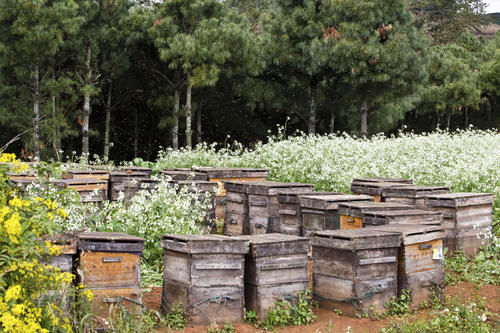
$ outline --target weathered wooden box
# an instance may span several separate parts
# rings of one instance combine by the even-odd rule
[[[443,240],[446,236],[443,226],[435,225],[382,225],[384,226],[369,227],[366,229],[388,232],[395,232],[400,234],[402,243],[399,249],[398,260],[398,296],[400,296],[405,289],[410,290],[411,301],[410,306],[417,309],[423,302],[429,302],[432,292],[436,297],[440,295],[444,289],[445,277],[445,273],[443,265]]]
[[[38,180],[37,174],[35,173],[27,172],[29,173],[20,173],[8,172],[7,175],[8,176],[10,180],[29,180],[33,181]]]
[[[403,183],[399,182],[391,182],[393,181],[381,182],[369,181],[365,182],[354,180],[351,184],[351,192],[354,194],[362,194],[369,195],[373,196],[375,202],[384,202],[384,191],[392,187],[402,187],[407,186],[412,184]]]
[[[297,297],[298,293],[305,292],[309,285],[307,268],[308,260],[307,254],[308,250],[308,239],[295,236],[280,234],[262,234],[260,235],[251,235],[238,237],[249,241],[250,246],[250,250],[246,257],[245,264],[245,273],[244,277],[245,287],[245,301],[246,309],[255,311],[260,319],[265,319],[270,308],[274,306],[275,302],[286,298]]]
[[[443,223],[445,227],[447,236],[446,237],[445,245],[451,253],[458,250],[463,250],[465,254],[471,256],[476,254],[481,247],[491,241],[484,235],[490,235],[492,226],[492,205],[495,200],[494,195],[482,193],[449,193],[451,194],[431,195],[427,196],[426,201],[426,208],[443,213]]]
[[[391,224],[411,224],[434,225],[441,225],[443,220],[441,212],[417,209],[410,209],[408,210],[377,211],[367,211],[364,213],[363,222],[363,227]]]
[[[180,170],[170,169],[166,169],[161,171],[160,170],[160,175],[164,176],[165,177],[169,177],[174,181],[192,180],[195,181],[199,180],[204,181],[208,181],[208,175],[205,173],[200,172],[196,172],[192,170]]]
[[[343,193],[335,192],[316,192],[306,191],[304,192],[289,193],[285,192],[278,194],[279,209],[280,227],[280,233],[298,236],[302,236],[303,232],[303,222],[302,213],[300,205],[300,197],[304,195],[338,195]]]
[[[109,199],[112,201],[117,201],[120,197],[121,192],[128,201],[139,190],[143,181],[145,182],[150,180],[150,176],[146,173],[132,172],[110,172],[109,189]]]
[[[247,183],[242,181],[225,181],[224,186],[226,191],[225,206],[224,204],[225,209],[224,234],[227,235],[234,236],[248,234],[249,230],[249,213],[247,189]]]
[[[398,183],[409,184],[413,184],[413,180],[409,179],[400,178],[396,178],[376,177],[363,177],[359,178],[354,178],[352,182],[383,182],[388,183],[386,182]]]
[[[410,185],[392,187],[385,189],[383,193],[384,201],[389,202],[399,202],[409,204],[414,206],[418,209],[425,209],[425,197],[429,195],[442,194],[449,193],[449,188],[445,186],[432,186]]]
[[[205,173],[209,181],[217,183],[219,187],[216,198],[216,206],[215,210],[216,218],[221,219],[225,219],[224,203],[226,194],[226,191],[224,187],[224,181],[235,181],[237,180],[247,182],[258,181],[262,181],[266,180],[269,174],[268,169],[244,168],[209,167],[193,167],[193,170],[201,173]]]
[[[357,229],[363,227],[363,219],[367,211],[373,212],[374,211],[406,210],[414,208],[414,206],[404,204],[395,202],[352,202],[350,203],[340,203],[338,206],[338,213],[340,216],[340,229]]]
[[[312,192],[314,187],[310,184],[296,183],[288,183],[268,181],[249,183],[247,187],[249,211],[249,234],[260,234],[265,233],[280,232],[280,218],[278,196],[279,193],[299,193],[308,191]]]
[[[107,200],[108,194],[108,180],[104,179],[90,178],[79,178],[75,179],[67,179],[57,180],[51,181],[55,186],[62,189],[71,189],[76,191],[79,195],[82,202],[102,202]]]
[[[193,325],[205,325],[215,321],[222,323],[226,321],[239,322],[243,320],[244,306],[244,259],[248,251],[248,241],[241,239],[219,235],[163,235],[161,245],[164,250],[164,269],[163,276],[162,309],[168,311],[178,304],[182,306],[187,317]]]
[[[312,195],[302,196],[300,199],[300,204],[303,220],[303,235],[309,237],[314,231],[331,230],[340,229],[340,215],[338,215],[338,206],[340,203],[359,202],[368,202],[373,201],[373,197],[366,195],[359,195],[341,194],[339,195]]]
[[[312,253],[313,296],[320,302],[320,306],[330,310],[335,308],[339,309],[348,316],[353,316],[358,313],[368,312],[372,305],[376,312],[381,313],[385,312],[384,304],[397,294],[397,267],[398,249],[400,245],[400,235],[396,233],[375,231],[366,228],[357,230],[328,230],[315,233],[311,239]]]
[[[111,306],[116,310],[120,304],[131,312],[138,313],[141,309],[140,260],[144,245],[144,239],[121,233],[90,232],[77,234],[78,241],[79,261],[77,272],[81,283],[92,292],[94,296],[91,307],[94,314],[106,318],[110,315]]]
[[[65,179],[90,179],[109,180],[109,173],[108,171],[100,170],[69,170],[62,174],[62,178]]]

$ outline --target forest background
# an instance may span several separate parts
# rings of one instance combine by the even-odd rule
[[[101,155],[106,160],[155,159],[160,148],[191,146],[203,142],[215,142],[221,147],[236,140],[251,147],[276,129],[276,124],[286,124],[286,132],[327,133],[347,132],[354,135],[389,134],[402,130],[428,132],[435,129],[480,128],[498,128],[500,124],[500,34],[489,28],[500,22],[500,14],[484,15],[485,3],[481,0],[366,0],[360,1],[338,0],[169,0],[161,1],[103,0],[0,0],[0,150],[17,153],[25,159],[60,160],[80,154]]]

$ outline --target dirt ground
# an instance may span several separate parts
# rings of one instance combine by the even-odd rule
[[[389,325],[390,320],[384,319],[375,321],[367,318],[360,319],[337,315],[329,309],[316,308],[312,310],[317,316],[315,323],[305,326],[288,327],[276,330],[279,332],[302,333],[314,332],[312,333],[342,332],[346,332],[349,327],[355,332],[379,332],[381,328]],[[478,298],[483,298],[488,311],[495,314],[500,314],[500,287],[491,285],[476,287],[472,284],[468,283],[461,283],[454,286],[450,286],[446,287],[445,294],[453,298],[457,298],[463,301],[477,301]],[[149,309],[160,310],[161,300],[161,287],[153,287],[150,292],[144,292],[142,301]],[[261,331],[248,324],[234,324],[235,330],[238,333],[260,332]],[[207,333],[207,327],[189,327],[184,330],[185,333]],[[430,311],[424,310],[412,315],[415,318],[425,318]],[[159,332],[169,332],[166,329]]]

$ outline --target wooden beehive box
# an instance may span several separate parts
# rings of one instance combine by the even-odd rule
[[[444,227],[437,225],[384,225],[382,226],[370,227],[366,229],[388,232],[394,232],[401,235],[401,245],[398,256],[398,296],[400,296],[405,289],[410,290],[411,301],[410,305],[413,309],[417,308],[424,302],[429,302],[432,292],[437,296],[444,289],[445,279],[445,273],[443,265],[443,240],[446,236]]]
[[[389,202],[399,202],[409,204],[414,206],[418,209],[425,209],[425,197],[429,195],[442,194],[449,193],[449,188],[445,186],[433,186],[411,185],[406,185],[404,186],[391,187],[386,189],[383,191],[384,201]]]
[[[11,172],[7,173],[7,177],[8,176],[10,180],[22,180],[20,181],[29,180],[34,181],[38,180],[36,173],[29,172],[27,173],[18,173]]]
[[[181,189],[187,187],[189,192],[213,192],[215,193],[218,187],[219,186],[215,183],[207,181],[199,180],[181,180],[177,181],[172,181],[169,183],[175,186],[177,185],[179,189]]]
[[[100,170],[71,170],[64,173],[63,172],[62,178],[65,179],[90,179],[109,180],[109,173],[108,171]]]
[[[79,194],[81,201],[86,203],[93,202],[102,202],[108,199],[108,180],[103,179],[89,178],[78,178],[76,179],[67,179],[57,180],[51,181],[55,186],[62,189],[70,189],[74,190]]]
[[[312,255],[313,296],[320,302],[320,306],[329,309],[339,309],[348,316],[353,316],[358,313],[368,312],[372,305],[377,313],[385,312],[384,304],[397,294],[397,267],[398,249],[400,245],[400,234],[370,230],[366,228],[357,230],[328,230],[315,233],[311,239]]]
[[[160,170],[160,175],[167,177],[169,177],[174,181],[194,180],[195,181],[199,180],[204,181],[208,181],[208,175],[205,173],[200,172],[196,172],[192,170],[178,170],[166,169],[161,171]]]
[[[15,187],[20,190],[21,195],[25,195],[24,194],[27,189],[29,185],[38,183],[38,179],[34,180],[28,179],[14,179],[16,180],[11,179],[10,180]]]
[[[363,177],[359,178],[354,178],[352,182],[381,182],[388,183],[386,182],[398,183],[409,184],[413,184],[413,180],[409,179],[399,178],[395,178],[375,177]]]
[[[109,199],[112,201],[117,201],[120,196],[120,193],[124,193],[126,198],[129,198],[135,194],[143,181],[151,179],[150,178],[149,174],[145,173],[135,172],[111,172],[109,182]]]
[[[249,182],[247,191],[248,195],[249,215],[249,234],[257,234],[277,232],[279,233],[281,228],[279,218],[280,220],[278,196],[279,193],[295,193],[313,191],[313,187],[311,184],[295,183],[288,183],[268,181],[261,182]]]
[[[484,234],[490,234],[492,226],[492,205],[495,200],[494,195],[483,193],[448,193],[450,194],[430,195],[426,198],[426,208],[443,213],[443,223],[445,227],[447,235],[445,245],[451,253],[458,250],[463,250],[465,254],[471,256],[476,254],[481,246],[485,245],[490,240],[484,238]]]
[[[144,173],[151,177],[152,173],[152,169],[147,167],[131,166],[120,166],[118,169],[121,171],[129,173]]]
[[[226,235],[234,236],[248,234],[249,224],[249,213],[247,189],[247,185],[248,183],[240,181],[225,181],[224,185],[226,192],[225,208],[224,233]]]
[[[415,209],[410,209],[406,210],[377,211],[365,211],[363,219],[363,227],[371,226],[375,226],[389,224],[412,224],[435,225],[441,225],[443,220],[442,217],[442,213],[427,210]]]
[[[278,194],[280,226],[280,233],[298,236],[302,236],[303,232],[303,224],[302,213],[300,205],[300,197],[304,195],[338,195],[343,193],[335,192],[316,192],[306,191],[304,192],[289,193],[285,192]]]
[[[249,241],[250,249],[246,257],[244,278],[245,286],[245,306],[247,310],[254,310],[261,320],[265,319],[270,308],[274,306],[276,301],[292,297],[297,297],[298,293],[305,292],[309,285],[307,265],[308,239],[300,237],[282,234],[262,234],[238,237]]]
[[[338,213],[338,207],[340,203],[359,202],[368,202],[373,201],[373,197],[366,195],[360,195],[341,194],[337,195],[305,195],[300,198],[300,204],[303,222],[303,235],[309,237],[314,231],[331,230],[340,229],[340,216]]]
[[[410,184],[401,183],[395,182],[365,182],[354,180],[351,184],[351,192],[354,194],[361,194],[373,196],[375,202],[384,202],[384,191],[392,187],[402,187],[412,185]]]
[[[209,181],[214,182],[218,184],[218,190],[216,198],[216,210],[215,214],[218,219],[225,219],[224,204],[226,193],[224,186],[224,181],[242,181],[246,182],[263,181],[267,179],[269,173],[268,169],[247,168],[237,168],[215,167],[193,167],[193,170],[201,173],[205,173]]]
[[[121,303],[128,311],[138,313],[141,309],[140,259],[144,246],[144,239],[122,233],[90,232],[77,234],[78,243],[79,261],[77,272],[81,283],[94,294],[91,306],[92,313],[106,319],[110,314],[110,306],[117,310]]]
[[[220,322],[239,322],[243,320],[244,306],[244,259],[248,251],[248,241],[241,239],[219,235],[163,235],[161,245],[164,250],[164,267],[163,278],[162,307],[163,311],[169,311],[175,306],[180,304],[191,324],[196,325],[205,325],[215,321]]]
[[[375,202],[352,202],[350,203],[340,203],[338,206],[338,213],[340,216],[340,229],[357,229],[363,227],[363,220],[365,212],[398,210],[404,210],[413,209],[414,206],[404,204],[396,202],[383,202],[379,203]]]

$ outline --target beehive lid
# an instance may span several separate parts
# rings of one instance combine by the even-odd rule
[[[160,174],[171,177],[173,181],[174,180],[202,180],[207,181],[208,177],[206,173],[197,172],[188,169],[183,171],[177,170],[164,170],[160,171]]]
[[[352,183],[363,182],[383,182],[387,183],[388,182],[396,183],[413,184],[413,181],[409,179],[398,178],[394,178],[374,177],[366,177],[364,178],[354,178],[352,182]]]
[[[55,234],[51,236],[49,235],[42,236],[41,239],[45,241],[50,241],[54,245],[55,245],[59,248],[60,254],[76,254],[77,250],[77,240],[75,234],[69,233],[63,233],[61,234]]]
[[[78,240],[78,250],[113,252],[142,252],[144,248],[144,239],[139,237],[129,235],[124,233],[108,232],[86,232],[77,234],[76,236]]]
[[[208,181],[196,180],[183,180],[181,181],[171,181],[170,184],[176,184],[180,187],[179,188],[187,187],[190,189],[188,190],[197,191],[195,190],[202,191],[214,191],[218,188],[218,184],[213,182]]]
[[[120,165],[119,170],[124,170],[124,171],[129,173],[132,172],[136,172],[145,173],[149,175],[153,174],[152,173],[152,169],[147,167],[135,166],[121,166]]]
[[[435,225],[421,225],[399,224],[390,224],[392,225],[373,226],[364,228],[363,230],[373,230],[387,232],[393,232],[401,234],[402,245],[408,245],[432,241],[434,240],[446,238],[445,230],[443,226]]]
[[[56,180],[51,181],[54,185],[60,187],[64,187],[80,185],[98,185],[107,184],[108,180],[107,179],[85,178],[72,178],[68,179]]]
[[[443,186],[434,186],[412,185],[403,186],[391,187],[383,191],[383,195],[387,197],[395,197],[418,198],[422,198],[429,195],[438,194],[444,194],[449,192],[449,187]]]
[[[491,204],[495,201],[495,195],[488,193],[447,193],[449,194],[429,195],[426,198],[426,206],[431,208],[432,207],[451,207],[453,208],[469,206]]]
[[[278,256],[294,254],[308,253],[309,242],[308,238],[277,233],[272,233],[268,234],[246,235],[236,237],[248,241],[250,246],[249,254],[254,258],[268,256]]]
[[[33,180],[38,179],[36,173],[13,173],[9,172],[5,174],[12,180],[26,179],[30,179]]]
[[[207,174],[209,179],[216,178],[214,179],[221,178],[267,178],[269,173],[268,169],[250,168],[228,167],[193,167],[192,169],[196,171],[202,172]]]
[[[372,228],[363,228],[361,229],[339,230],[329,230],[314,232],[311,241],[312,246],[328,247],[355,251],[356,250],[392,248],[398,248],[400,245],[400,234],[392,232],[373,230],[369,230]]]
[[[252,182],[248,184],[248,194],[267,195],[277,195],[278,193],[291,192],[299,192],[310,191],[312,192],[313,188],[313,184],[297,183],[290,183],[270,181],[260,181],[256,182]]]
[[[300,202],[300,197],[305,195],[309,196],[310,195],[342,195],[346,193],[336,192],[321,192],[307,191],[303,191],[301,192],[279,192],[278,195],[278,202],[283,203],[292,203],[299,204]]]
[[[306,208],[324,210],[337,210],[339,203],[344,203],[360,201],[364,202],[368,202],[373,201],[373,197],[366,195],[362,195],[338,194],[336,195],[305,195],[300,198],[300,205],[302,208]]]
[[[86,174],[97,175],[106,175],[110,172],[104,170],[88,169],[86,170],[70,170],[66,171],[67,174],[82,175]]]
[[[110,173],[110,180],[113,181],[123,179],[132,179],[134,178],[139,179],[146,178],[150,178],[150,175],[146,173],[140,172],[127,172],[115,171]]]
[[[339,203],[338,209],[338,213],[341,215],[357,217],[363,217],[366,211],[376,211],[399,210],[404,210],[413,209],[413,206],[395,202],[352,202],[348,203]]]
[[[247,193],[248,184],[247,182],[236,180],[233,180],[229,181],[223,181],[224,185],[224,189],[229,192],[243,193]]]
[[[353,181],[351,185],[351,191],[354,193],[368,194],[381,196],[383,193],[383,191],[389,188],[394,187],[409,186],[413,185],[409,184],[394,182],[363,182]]]
[[[231,237],[220,235],[187,235],[167,234],[161,237],[161,245],[163,249],[190,254],[204,253],[209,254],[221,253],[232,254],[247,254],[249,249],[249,241],[235,237]]]
[[[419,209],[405,209],[403,210],[393,210],[371,211],[366,211],[364,212],[365,216],[384,217],[389,217],[410,216],[431,216],[429,215],[435,216],[442,215],[442,213],[434,211],[423,210]]]

